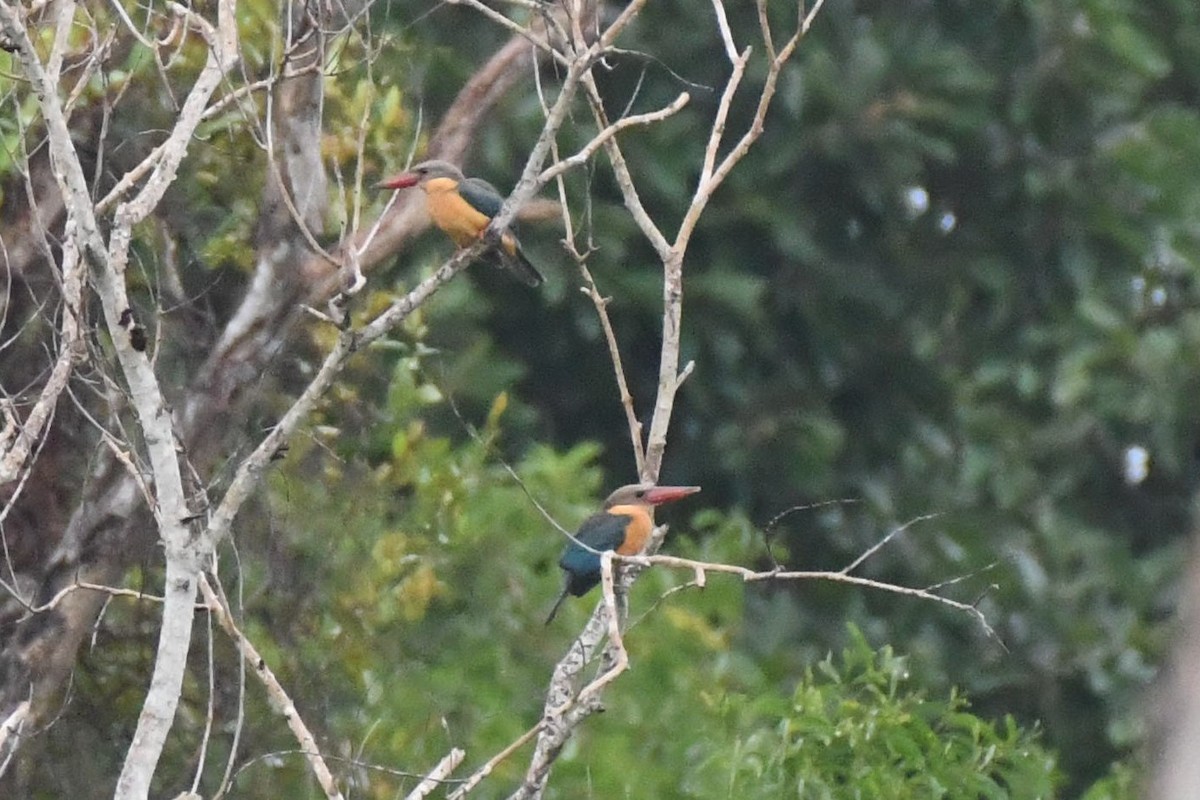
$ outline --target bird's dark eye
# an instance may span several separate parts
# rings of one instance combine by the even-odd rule
[[[636,493],[636,497],[640,499],[641,498],[645,496],[646,492],[645,490],[638,490]]]

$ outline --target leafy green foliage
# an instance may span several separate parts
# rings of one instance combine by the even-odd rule
[[[875,642],[906,642],[923,682],[941,690],[963,685],[984,713],[1041,721],[1076,793],[1140,740],[1141,698],[1170,633],[1164,626],[1190,521],[1199,430],[1189,406],[1200,370],[1197,316],[1197,120],[1191,107],[1200,79],[1194,67],[1200,17],[1187,2],[1064,1],[989,5],[845,3],[827,6],[787,72],[758,148],[714,197],[687,257],[684,357],[697,362],[674,421],[668,463],[719,507],[737,505],[758,523],[791,505],[848,497],[864,501],[837,512],[791,518],[779,530],[786,564],[840,568],[897,524],[933,511],[942,516],[907,533],[863,568],[870,574],[920,586],[972,574],[950,591],[982,603],[1010,651],[1006,655],[961,620],[869,595],[837,601]],[[649,110],[688,88],[694,103],[669,122],[621,137],[647,207],[669,230],[687,199],[717,98],[725,74],[709,20],[671,3],[650,6],[630,50],[654,53],[655,59],[622,58],[601,78],[612,109]],[[609,415],[610,395],[556,393],[557,375],[603,369],[579,355],[598,348],[584,300],[571,311],[496,308],[493,335],[531,367],[523,385],[558,425],[604,441],[610,472],[623,464],[623,428]],[[653,396],[656,303],[654,258],[619,211],[619,197],[602,165],[590,177],[596,251],[589,267],[616,300],[611,306],[639,409]],[[801,661],[844,644],[844,627],[829,615],[830,595],[788,589],[753,598],[745,607],[762,641],[746,644],[761,656]],[[533,335],[575,341],[573,347],[529,353],[496,320],[549,316]],[[1149,456],[1149,476],[1126,479],[1124,459],[1142,447]],[[734,35],[751,36],[755,20],[730,10]],[[746,124],[751,108],[735,102],[728,128]],[[771,21],[782,32],[792,9],[780,6]],[[664,44],[655,33],[668,27],[679,34]]]
[[[501,435],[506,401],[499,397],[477,437],[456,444],[423,428],[416,412],[444,401],[422,378],[418,358],[399,359],[390,392],[392,447],[368,473],[353,468],[313,482],[300,477],[321,451],[295,452],[277,487],[294,547],[316,549],[295,563],[322,563],[332,603],[320,608],[286,581],[264,602],[288,609],[291,647],[275,654],[288,665],[290,684],[317,697],[341,696],[326,723],[350,744],[369,726],[361,760],[418,770],[454,746],[469,745],[474,763],[507,744],[538,718],[548,670],[597,598],[572,601],[549,629],[541,621],[560,579],[552,565],[562,543],[488,454]],[[550,787],[551,797],[600,796],[772,797],[788,785],[838,798],[837,786],[861,786],[862,797],[897,797],[941,786],[932,796],[1050,797],[1056,782],[1052,759],[1010,720],[999,727],[970,715],[958,695],[937,703],[907,689],[908,663],[886,648],[876,655],[860,634],[837,667],[827,658],[790,695],[790,663],[754,662],[741,653],[743,588],[737,580],[714,575],[703,592],[668,593],[690,577],[652,569],[635,586],[627,644],[634,664],[611,696],[608,713],[594,719],[565,750]],[[533,450],[515,466],[529,488],[558,518],[577,519],[589,510],[597,486],[596,449],[589,446],[562,454]],[[754,543],[758,534],[742,519],[702,510],[686,528],[708,533],[703,539],[671,539],[667,548],[698,559],[727,560]],[[359,770],[360,788],[374,796],[388,796],[409,784],[385,773]],[[520,778],[520,757],[501,766],[491,781],[501,787]],[[307,684],[302,675],[321,674],[321,684]],[[344,642],[333,655],[320,642]]]
[[[1031,735],[1021,731],[1010,716],[1000,724],[988,723],[968,712],[964,698],[953,693],[945,700],[933,700],[910,688],[909,660],[895,655],[889,646],[874,653],[860,632],[852,629],[851,645],[836,663],[830,656],[808,669],[792,697],[722,698],[719,702],[737,734],[733,746],[713,747],[695,782],[720,787],[720,792],[703,796],[766,798],[795,794],[807,798],[1028,798],[1053,796],[1057,780],[1054,760]]]
[[[907,786],[923,796],[1036,796],[1133,797],[1142,694],[1164,649],[1196,483],[1200,237],[1200,116],[1192,109],[1200,82],[1200,10],[1185,0],[828,4],[784,75],[760,145],[714,197],[687,255],[683,356],[697,364],[678,401],[664,479],[703,484],[702,506],[674,512],[670,551],[743,564],[766,564],[761,523],[789,506],[850,497],[860,501],[787,517],[774,532],[773,552],[788,566],[840,569],[900,522],[935,511],[862,566],[864,574],[922,586],[969,574],[946,591],[985,610],[1008,649],[1001,650],[964,617],[923,603],[825,585],[742,587],[729,577],[659,599],[689,577],[653,569],[636,584],[629,644],[634,667],[565,753],[549,790],[558,796],[768,796],[802,787],[814,796],[889,796]],[[240,573],[247,628],[337,755],[419,771],[459,744],[476,765],[536,721],[547,674],[594,600],[571,601],[550,630],[540,623],[557,589],[559,537],[497,462],[503,454],[553,516],[572,527],[608,487],[629,480],[632,460],[600,329],[550,226],[529,226],[521,235],[549,282],[533,294],[478,266],[446,288],[389,343],[360,356],[276,475],[259,516],[239,534]],[[385,48],[347,39],[331,49],[325,126],[335,231],[353,217],[347,190],[357,169],[369,179],[404,162],[420,119],[427,130],[502,31],[460,6],[421,11],[390,6]],[[693,103],[666,124],[620,134],[647,209],[670,230],[692,190],[726,66],[709,16],[667,1],[655,3],[599,76],[612,113],[654,109],[687,88]],[[156,225],[139,229],[137,287],[148,294],[176,247],[186,286],[218,320],[228,314],[253,259],[252,230],[266,167],[237,107],[206,124]],[[639,413],[646,414],[657,378],[659,265],[625,213],[602,161],[567,179],[582,234],[598,247],[588,263],[607,295]],[[137,156],[169,107],[153,60],[135,45],[87,87],[77,119],[120,97],[110,135]],[[508,187],[542,119],[527,86],[481,132],[467,169]],[[115,652],[82,683],[81,720],[110,692],[128,713],[137,695],[122,676],[147,625],[113,612],[104,621]],[[293,795],[309,782],[297,755],[251,761],[236,783],[247,796]],[[279,41],[274,3],[239,3],[248,73],[263,74]],[[374,274],[361,306],[375,309],[450,249],[434,234],[403,257],[394,275]],[[242,760],[293,747],[252,687]],[[21,132],[38,128],[31,98],[9,93],[0,121],[0,173],[9,174]],[[411,780],[342,764],[363,794],[391,796]],[[734,35],[747,42],[759,24],[747,4],[729,6]],[[190,686],[183,729],[198,738],[204,686]],[[1145,447],[1151,468],[1144,480],[1126,479],[1124,456]],[[560,141],[565,153],[590,135],[582,107]],[[746,124],[754,104],[743,96],[732,107],[730,131]],[[769,9],[777,33],[791,25],[794,4]],[[10,92],[11,58],[0,53],[0,89]],[[492,780],[511,783],[520,771],[518,755]],[[199,46],[180,55],[186,72],[205,56]],[[264,386],[263,408],[282,406],[273,386]],[[316,329],[309,344],[319,352],[332,333]]]

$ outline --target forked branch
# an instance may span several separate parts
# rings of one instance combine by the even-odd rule
[[[198,585],[209,610],[213,613],[221,627],[231,639],[247,664],[262,683],[271,701],[272,707],[278,710],[295,737],[328,800],[342,800],[342,795],[319,749],[315,738],[299,713],[290,697],[260,653],[235,623],[227,605],[210,583],[206,575],[202,574]]]
[[[632,173],[616,135],[601,141],[630,214],[663,263],[663,307],[658,386],[643,458],[641,425],[633,411],[633,399],[629,394],[614,334],[605,331],[642,481],[655,481],[659,478],[676,394],[693,367],[680,368],[680,341],[683,301],[683,270],[689,241],[711,197],[762,133],[765,117],[774,96],[779,76],[821,5],[797,19],[795,31],[786,44],[776,52],[768,26],[762,26],[763,47],[768,55],[767,76],[758,94],[755,113],[745,132],[724,157],[720,157],[729,114],[753,50],[736,47],[721,0],[713,0],[718,29],[732,69],[710,128],[698,182],[673,239],[669,241],[642,203]],[[625,656],[619,643],[619,615],[613,615],[616,637],[602,621],[606,615],[602,604],[555,670],[547,694],[542,728],[526,777],[513,798],[539,797],[551,767],[574,728],[595,708],[601,689],[616,676]],[[610,639],[605,661],[613,666],[604,672],[602,683],[564,714],[562,710],[577,677],[607,634]],[[611,126],[598,85],[589,73],[581,79],[598,130],[608,130]],[[591,281],[587,288],[603,324],[607,317],[604,298]],[[766,0],[756,0],[758,13],[765,20]],[[622,586],[633,580],[633,570],[623,572]],[[647,549],[653,554],[661,537],[660,531]],[[637,13],[636,3],[626,7],[622,16]],[[579,38],[582,32],[576,25],[572,33]],[[611,41],[606,31],[601,40]]]

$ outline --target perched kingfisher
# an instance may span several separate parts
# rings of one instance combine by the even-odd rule
[[[409,171],[380,182],[377,187],[391,189],[403,189],[418,185],[424,190],[429,214],[434,224],[446,234],[459,248],[468,247],[480,238],[503,204],[503,198],[494,186],[481,178],[466,178],[457,167],[443,160],[431,160],[417,164]],[[510,272],[527,285],[535,287],[543,282],[543,277],[526,257],[517,238],[511,230],[505,230],[501,236],[499,245],[493,250],[496,265]]]
[[[650,482],[623,486],[612,493],[604,502],[603,510],[587,518],[574,534],[575,540],[569,543],[559,561],[559,566],[565,573],[565,584],[547,619],[546,625],[553,620],[567,595],[583,596],[601,581],[601,564],[600,553],[611,550],[620,555],[636,555],[643,550],[654,526],[653,511],[655,506],[675,501],[700,491],[698,486],[656,486]]]

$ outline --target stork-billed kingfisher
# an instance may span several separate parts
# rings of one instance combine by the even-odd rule
[[[481,178],[466,178],[458,168],[446,161],[430,160],[415,165],[411,170],[380,182],[379,188],[400,189],[420,186],[425,193],[428,211],[433,223],[447,235],[460,248],[470,246],[482,235],[503,204],[503,198],[494,186]],[[507,270],[527,285],[536,287],[545,279],[527,259],[515,234],[507,229],[501,236],[499,244],[494,250],[497,266]]]
[[[565,573],[564,587],[546,621],[548,625],[554,618],[567,595],[583,596],[601,581],[601,562],[600,553],[611,550],[620,555],[635,555],[643,551],[654,525],[653,510],[655,506],[675,501],[700,491],[699,486],[656,486],[648,482],[623,486],[612,493],[604,502],[603,510],[587,518],[574,535],[575,540],[568,544],[559,561],[559,566]]]

